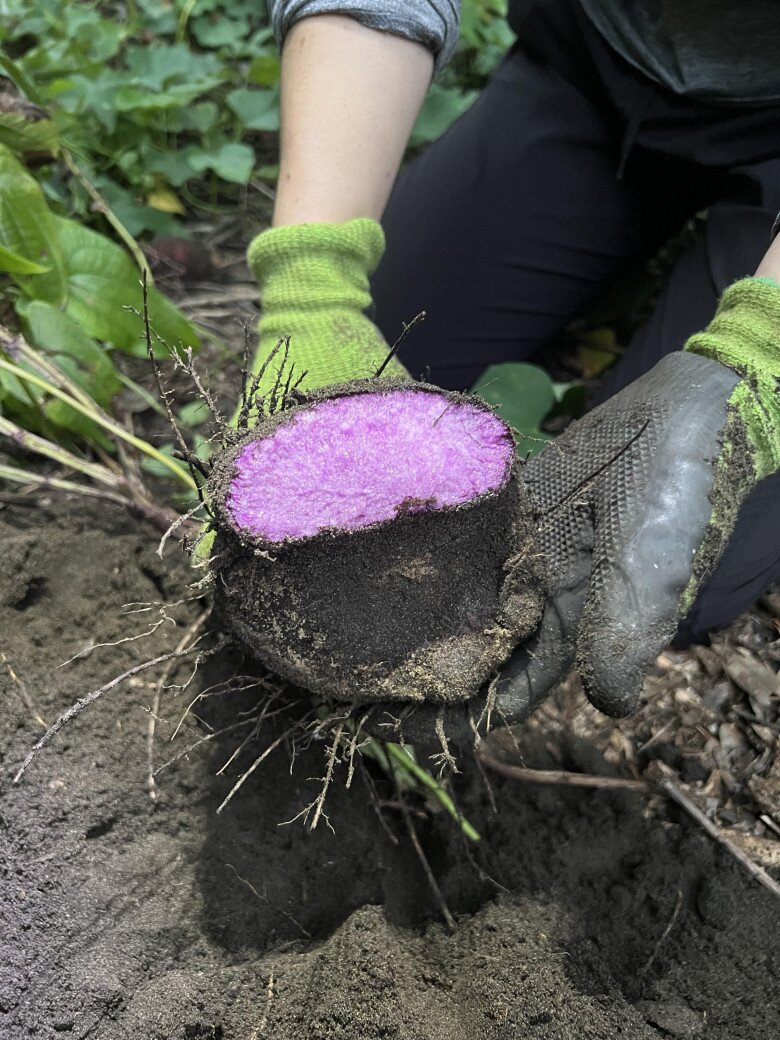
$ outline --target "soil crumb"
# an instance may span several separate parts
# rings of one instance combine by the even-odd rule
[[[227,676],[245,674],[251,665],[236,652],[213,657],[179,697],[163,690],[154,753],[157,766],[202,740],[158,775],[155,800],[148,793],[147,735],[157,676],[143,675],[106,695],[66,727],[14,787],[10,777],[43,728],[79,696],[134,664],[176,644],[201,607],[191,602],[142,640],[117,642],[151,628],[148,614],[129,614],[124,604],[181,600],[189,576],[184,567],[155,558],[157,537],[117,510],[70,505],[59,499],[35,508],[8,505],[0,511],[0,703],[0,755],[0,1038],[126,1040],[649,1040],[702,1037],[706,1040],[760,1040],[777,1035],[780,1018],[780,905],[724,852],[667,807],[629,793],[546,788],[490,778],[495,808],[480,773],[465,758],[455,795],[483,840],[468,851],[447,818],[432,814],[417,829],[458,928],[450,935],[439,921],[422,872],[391,805],[381,823],[359,769],[349,792],[340,772],[327,799],[327,817],[313,833],[292,820],[319,790],[325,744],[317,740],[298,752],[291,774],[290,749],[283,740],[218,816],[216,810],[240,775],[275,735],[272,727],[219,773],[245,736],[240,729],[216,736],[257,702],[257,687],[199,701],[170,742],[188,703]]]

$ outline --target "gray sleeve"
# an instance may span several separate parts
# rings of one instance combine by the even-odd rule
[[[298,21],[311,15],[338,14],[352,17],[367,27],[401,36],[422,43],[432,51],[435,57],[435,72],[441,71],[452,56],[458,37],[461,0],[367,0],[361,3],[351,3],[347,0],[267,0],[268,11],[276,38],[280,45],[290,28]]]

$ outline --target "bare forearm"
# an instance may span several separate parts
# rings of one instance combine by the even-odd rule
[[[349,17],[324,15],[302,19],[288,33],[282,52],[280,174],[273,221],[275,226],[304,223],[340,223],[359,216],[380,219],[412,128],[430,82],[434,59],[426,47],[413,41],[364,27]]]
[[[756,272],[756,276],[772,278],[780,284],[780,234],[774,240],[761,262]]]

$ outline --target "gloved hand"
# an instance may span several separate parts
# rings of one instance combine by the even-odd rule
[[[744,279],[726,290],[710,327],[689,339],[684,351],[667,356],[655,368],[568,429],[525,468],[524,479],[535,503],[548,576],[547,603],[537,635],[510,659],[493,689],[492,723],[523,721],[575,664],[591,703],[609,715],[622,716],[635,709],[646,673],[693,602],[699,587],[722,555],[741,504],[756,482],[780,468],[780,287],[768,280]],[[468,705],[446,710],[444,722],[448,736],[466,735],[487,707],[485,694]],[[402,720],[402,733],[408,741],[430,742],[437,710],[427,707],[411,709]]]
[[[378,223],[365,217],[342,224],[305,224],[273,228],[258,235],[249,246],[248,262],[260,285],[263,312],[259,324],[259,344],[251,369],[255,375],[281,338],[290,336],[290,351],[282,388],[293,363],[292,381],[307,372],[300,388],[309,390],[375,374],[391,350],[380,333],[363,312],[371,303],[368,280],[384,252],[384,234]],[[260,384],[260,393],[272,392],[284,357],[281,350],[269,365]],[[402,376],[407,373],[399,361],[393,358],[384,371],[387,376]]]

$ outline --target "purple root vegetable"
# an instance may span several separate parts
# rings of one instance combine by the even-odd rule
[[[366,380],[316,393],[300,405],[263,420],[216,460],[208,491],[217,529],[212,559],[218,609],[254,657],[286,679],[328,699],[364,704],[385,701],[452,703],[471,698],[537,624],[542,610],[541,577],[537,560],[535,526],[509,428],[485,403],[424,384]]]

